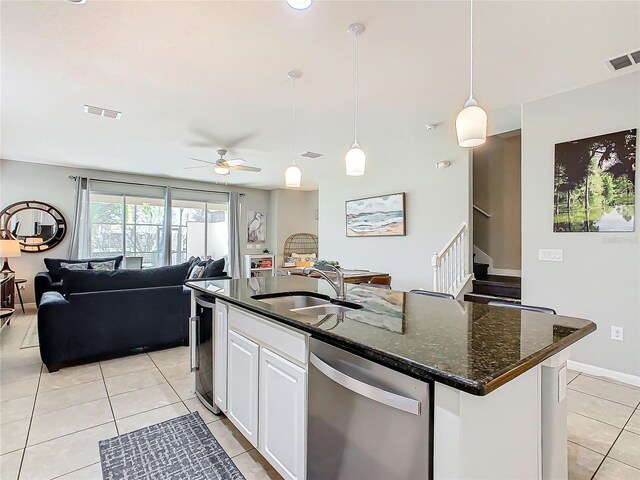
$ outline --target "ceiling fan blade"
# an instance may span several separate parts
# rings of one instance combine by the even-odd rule
[[[232,139],[227,139],[227,142],[225,144],[227,149],[232,149],[237,146],[242,144],[255,137],[258,134],[255,132],[249,132],[247,133],[239,136]]]
[[[261,168],[249,166],[234,166],[228,165],[230,166],[226,167],[232,170],[244,171],[255,172],[260,172]]]
[[[238,166],[246,163],[246,161],[244,159],[240,158],[234,158],[236,159],[225,160],[225,163],[229,166]]]
[[[191,157],[188,157],[188,159],[204,163],[215,165],[217,163],[215,162],[207,161]]]
[[[198,166],[193,166],[183,167],[183,169],[194,169],[203,168],[207,168],[207,166],[205,165],[200,165]]]

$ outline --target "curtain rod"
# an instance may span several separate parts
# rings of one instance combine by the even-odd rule
[[[177,189],[197,192],[210,193],[217,193],[228,194],[232,192],[197,189],[182,187],[176,187],[168,185],[149,184],[143,183],[122,181],[112,180],[99,179],[95,178],[88,178],[91,180],[100,182],[121,184],[141,186],[159,187],[164,188],[168,187]],[[77,180],[78,176],[69,175],[69,179]],[[239,193],[239,196],[245,196],[245,193]]]

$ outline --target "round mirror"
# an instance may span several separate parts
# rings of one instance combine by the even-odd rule
[[[23,252],[40,252],[53,248],[61,242],[66,232],[66,222],[60,211],[46,203],[34,201],[27,201],[14,203],[0,212],[0,228],[2,232],[2,237],[19,241]]]

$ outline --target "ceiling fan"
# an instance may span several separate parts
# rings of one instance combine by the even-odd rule
[[[212,165],[213,165],[215,173],[222,175],[228,175],[231,170],[254,172],[260,172],[261,168],[245,165],[246,161],[244,159],[240,158],[225,160],[224,157],[227,153],[227,149],[220,149],[216,151],[220,156],[219,160],[213,162],[190,157],[188,159]],[[200,166],[183,167],[186,169],[202,168],[206,166],[204,165]]]

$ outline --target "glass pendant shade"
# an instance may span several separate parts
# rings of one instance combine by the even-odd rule
[[[286,187],[293,187],[295,188],[300,187],[301,181],[301,177],[302,173],[300,169],[297,165],[293,164],[286,169],[285,174],[285,183]]]
[[[366,161],[366,156],[364,151],[360,147],[358,143],[354,143],[351,148],[347,153],[345,157],[346,169],[346,174],[350,176],[359,176],[364,175],[365,171]]]
[[[214,170],[216,174],[223,175],[227,175],[231,172],[230,171],[228,168],[224,167],[214,167]]]
[[[486,142],[487,122],[487,115],[483,109],[477,105],[477,102],[471,97],[465,104],[464,108],[458,115],[456,121],[456,128],[458,143],[460,147],[467,148],[472,148],[482,145]]]

